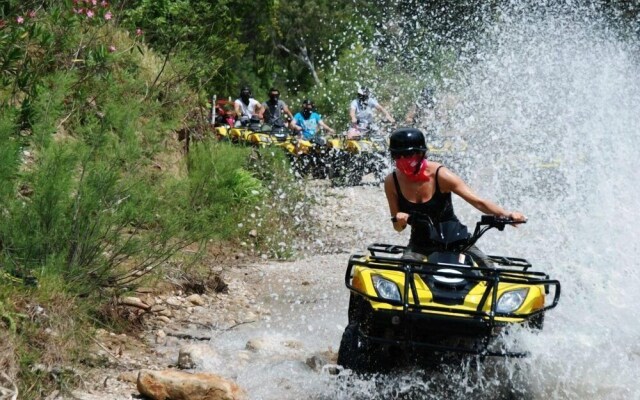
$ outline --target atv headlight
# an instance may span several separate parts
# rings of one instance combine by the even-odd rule
[[[378,275],[372,275],[372,281],[379,297],[389,300],[401,301],[399,289],[397,285],[393,282],[382,277]]]
[[[529,289],[527,288],[523,288],[515,290],[507,291],[501,295],[497,303],[496,311],[500,313],[511,313],[517,310],[523,303],[527,296]]]

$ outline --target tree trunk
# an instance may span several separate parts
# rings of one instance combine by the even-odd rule
[[[321,86],[322,84],[317,74],[313,61],[308,52],[304,39],[297,39],[296,42],[298,46],[299,53],[294,53],[288,48],[282,44],[278,44],[277,47],[283,50],[287,53],[294,56],[304,64],[309,70],[314,80],[316,85]]]

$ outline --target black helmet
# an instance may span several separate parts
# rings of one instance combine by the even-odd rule
[[[392,133],[390,137],[390,144],[389,149],[392,156],[406,155],[417,152],[426,152],[427,150],[424,134],[418,129],[414,128],[399,128]]]
[[[251,91],[249,87],[248,86],[244,86],[243,88],[242,86],[240,93],[240,97],[250,97],[251,95]]]

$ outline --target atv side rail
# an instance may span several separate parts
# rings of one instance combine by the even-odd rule
[[[490,260],[497,264],[495,268],[468,266],[456,264],[432,263],[426,261],[408,260],[397,257],[407,249],[403,246],[380,244],[376,243],[368,247],[370,255],[358,254],[350,256],[348,267],[345,274],[345,284],[349,290],[372,301],[402,307],[402,314],[408,318],[431,317],[442,317],[439,313],[449,313],[471,318],[466,319],[467,323],[484,327],[488,333],[505,323],[494,320],[496,317],[515,318],[527,320],[557,306],[561,290],[560,281],[549,279],[548,275],[542,272],[530,271],[531,264],[524,259],[499,256],[488,256]],[[467,279],[471,281],[486,282],[486,288],[475,311],[443,306],[431,306],[420,304],[414,277],[415,274]],[[501,313],[496,311],[498,290],[498,283],[508,283],[528,285],[544,285],[547,295],[551,286],[555,288],[553,301],[549,305],[530,313]],[[360,291],[351,284],[352,270],[355,265],[378,270],[398,271],[404,273],[404,288],[401,301],[387,299]],[[492,356],[523,357],[525,353],[493,352],[484,349],[481,354]],[[462,351],[458,349],[421,343],[410,343],[414,345],[428,347],[438,350]],[[401,344],[394,340],[370,337],[370,339],[391,344]],[[460,272],[437,271],[436,267],[446,267]],[[483,310],[491,295],[491,304],[489,312]],[[467,272],[470,270],[482,272],[478,276]],[[396,257],[379,255],[379,253],[391,255]],[[408,300],[413,298],[413,304]]]

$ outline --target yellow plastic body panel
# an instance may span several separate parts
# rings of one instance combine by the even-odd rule
[[[220,139],[224,139],[228,137],[229,135],[229,131],[227,127],[225,126],[217,126],[219,127],[215,127],[215,133],[217,138]]]
[[[229,137],[232,141],[237,142],[247,142],[248,140],[248,136],[252,133],[253,133],[251,130],[240,127],[234,127],[230,129],[229,133]]]
[[[266,147],[272,144],[272,140],[270,134],[261,132],[252,132],[248,134],[247,139],[250,144],[254,146],[262,147]]]
[[[331,138],[327,140],[327,145],[329,148],[338,149],[342,149],[343,147],[343,140],[342,140],[338,138]]]
[[[350,153],[354,154],[358,154],[358,153],[375,151],[376,147],[371,141],[364,139],[357,140],[353,139],[347,139],[344,145],[344,149]]]
[[[462,310],[467,311],[476,311],[479,304],[487,288],[487,282],[478,282],[470,291],[465,298],[463,304],[457,305],[449,305],[439,304],[433,301],[433,296],[427,285],[418,274],[413,274],[420,305]],[[398,286],[401,297],[404,293],[405,273],[401,271],[393,271],[355,265],[353,271],[353,280],[358,282],[359,290],[368,295],[378,297],[372,278],[375,274],[381,276],[388,280],[392,281]],[[527,297],[515,314],[529,314],[544,307],[545,296],[544,285],[505,283],[499,283],[497,298],[507,291],[523,288],[528,289]],[[391,305],[387,303],[369,300],[374,310],[395,310],[402,311],[402,307]],[[441,311],[422,310],[423,313],[430,313],[453,316],[460,318],[467,318],[471,316]],[[525,318],[517,318],[495,317],[496,322],[521,323]],[[482,311],[490,312],[491,307],[492,293],[490,292]],[[416,304],[409,289],[409,304]],[[517,279],[517,275],[512,277]]]
[[[310,141],[302,139],[298,139],[296,145],[296,150],[298,154],[309,154],[313,146],[313,145]]]
[[[288,140],[284,142],[274,142],[273,144],[276,146],[281,148],[288,153],[296,155],[296,145],[294,144],[289,140]]]

